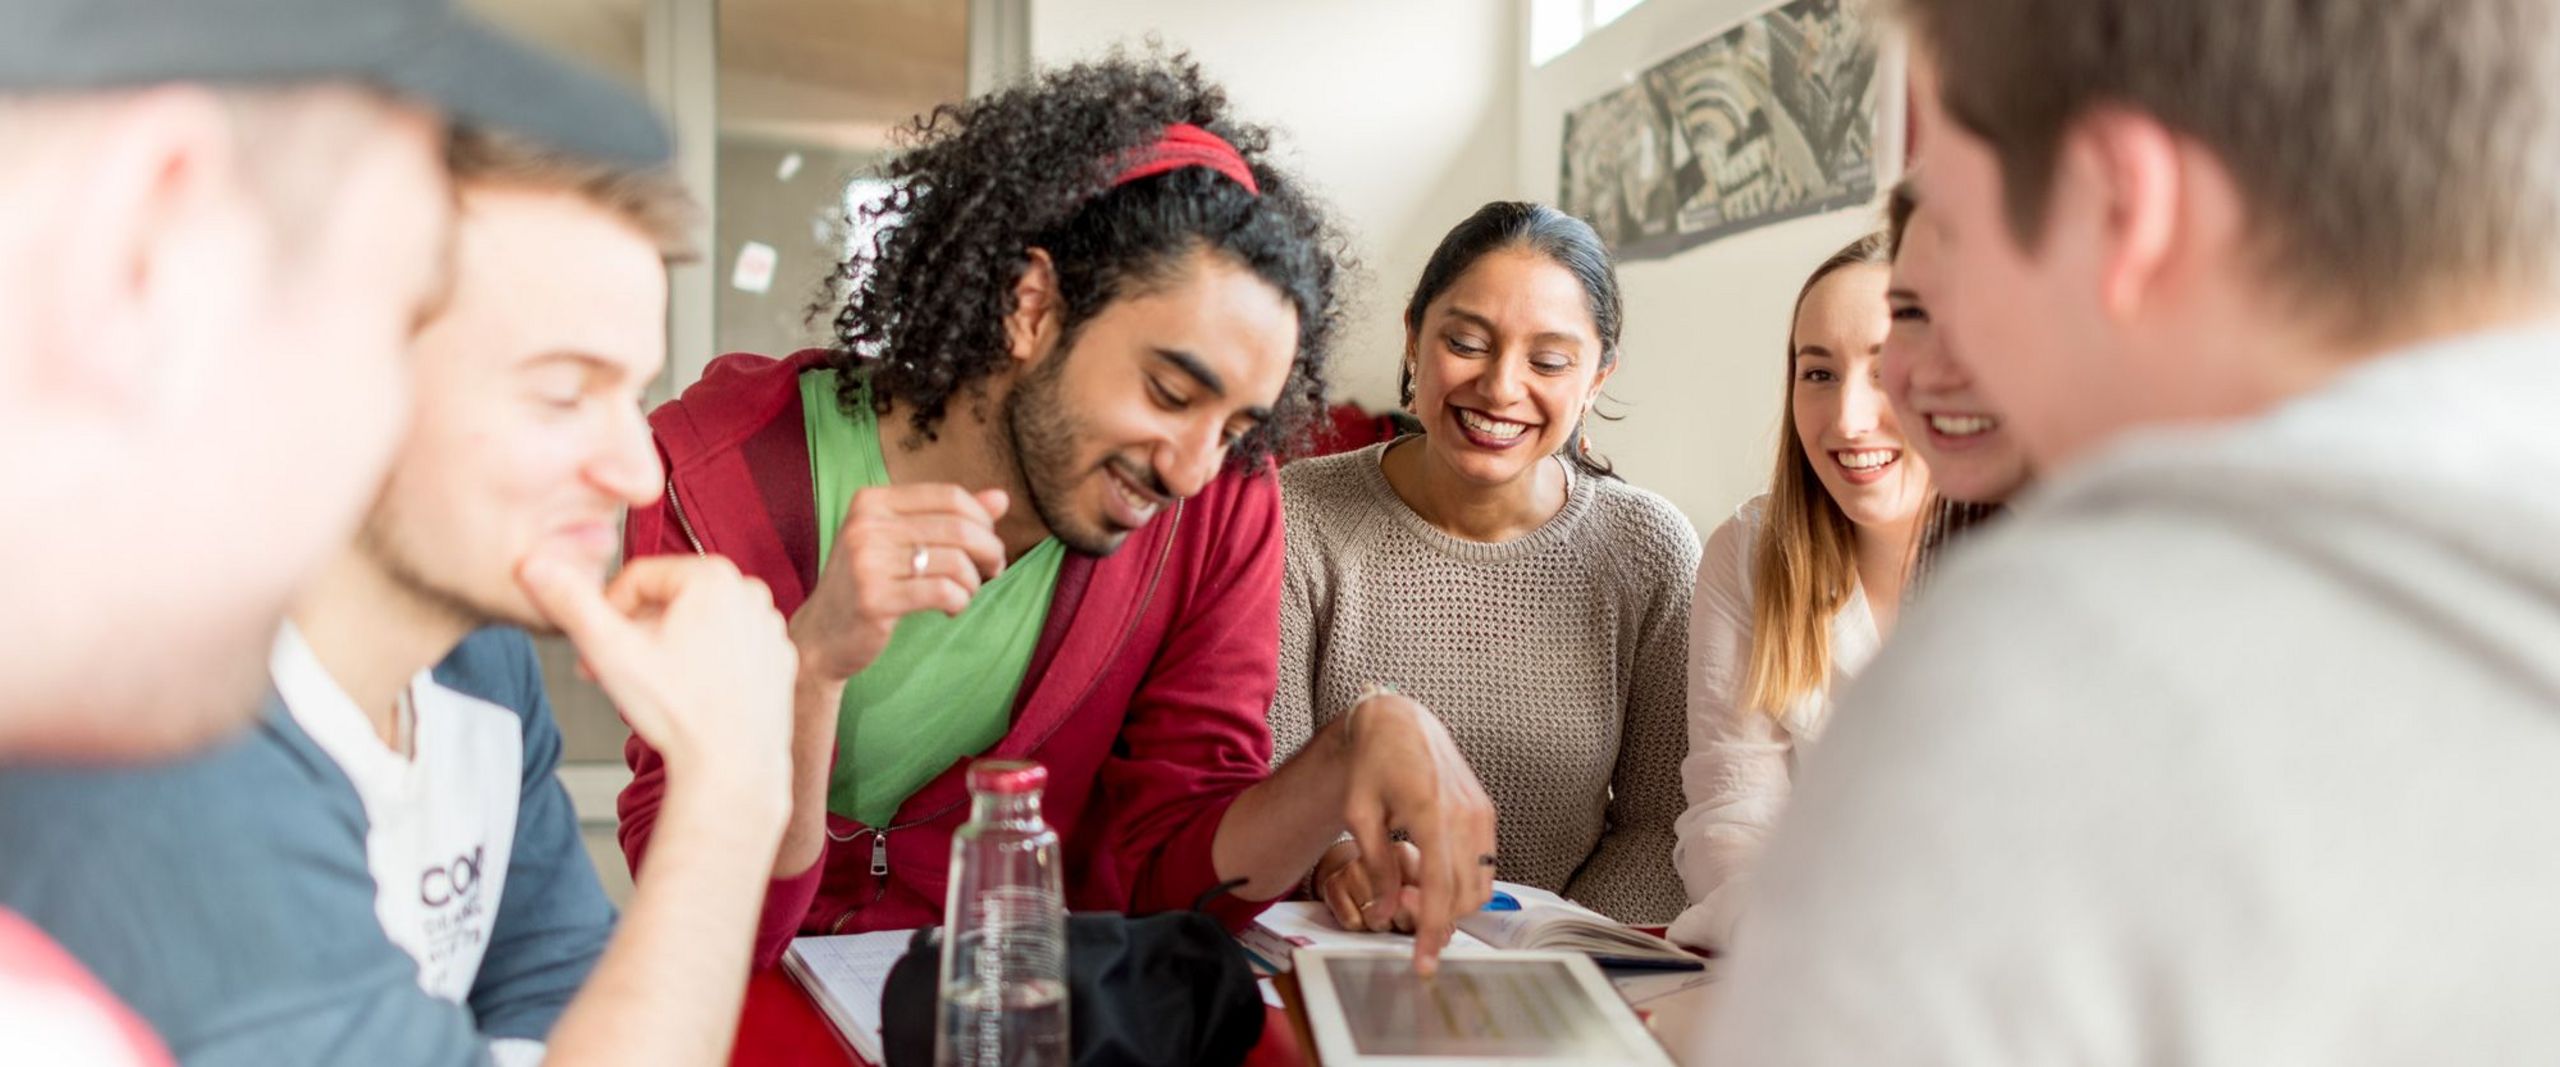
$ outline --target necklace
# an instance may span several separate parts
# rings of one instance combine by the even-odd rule
[[[404,687],[398,693],[395,702],[395,720],[396,750],[402,757],[415,758],[415,713],[410,688]]]

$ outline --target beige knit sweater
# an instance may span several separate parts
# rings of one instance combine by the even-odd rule
[[[1613,479],[1578,475],[1561,511],[1532,533],[1497,545],[1460,540],[1429,524],[1402,501],[1379,468],[1384,445],[1293,463],[1280,474],[1287,538],[1279,684],[1271,719],[1277,760],[1285,760],[1372,683],[1388,684],[1439,713],[1497,806],[1500,878],[1555,890],[1622,922],[1668,924],[1688,901],[1672,862],[1685,735],[1687,617],[1700,543],[1692,525],[1662,497]]]

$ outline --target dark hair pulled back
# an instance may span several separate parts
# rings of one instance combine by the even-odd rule
[[[1571,273],[1582,287],[1600,346],[1599,369],[1604,372],[1616,364],[1624,311],[1612,257],[1603,241],[1587,222],[1546,205],[1519,201],[1490,201],[1450,230],[1425,265],[1403,316],[1409,336],[1419,335],[1428,307],[1481,258],[1496,251],[1519,248],[1535,252]],[[1575,424],[1563,453],[1586,472],[1615,477],[1611,463],[1588,447],[1583,423]],[[1410,406],[1415,396],[1412,365],[1408,360],[1400,372],[1399,391],[1402,403]]]

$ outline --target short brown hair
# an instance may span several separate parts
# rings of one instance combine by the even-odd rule
[[[458,129],[448,139],[447,158],[456,186],[505,185],[571,193],[610,212],[654,243],[669,264],[688,262],[699,256],[691,235],[701,213],[692,197],[670,171],[662,167],[642,169],[608,163],[553,149],[516,136],[483,129]]]
[[[1893,185],[1887,196],[1885,229],[1888,258],[1898,260],[1910,222],[1918,207],[1916,188],[1912,180],[1907,177]]]
[[[2276,286],[2353,335],[2381,332],[2476,291],[2539,292],[2560,275],[2560,17],[2552,0],[1894,0],[1935,59],[1945,111],[1998,156],[2011,228],[2030,247],[2039,239],[2061,140],[2072,123],[2093,108],[2113,104],[2146,113],[2219,157],[2241,188]]]

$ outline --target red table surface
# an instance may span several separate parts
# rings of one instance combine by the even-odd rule
[[[798,984],[778,967],[755,974],[749,982],[731,1063],[737,1067],[809,1065],[861,1067],[862,1061],[851,1052],[830,1023]],[[1262,1039],[1245,1061],[1246,1067],[1302,1067],[1303,1063],[1288,1017],[1278,1009],[1268,1008]]]
[[[756,973],[750,979],[731,1060],[733,1067],[824,1065],[830,1067],[866,1067],[837,1034],[833,1026],[799,985],[778,967]],[[1283,1010],[1266,1006],[1266,1024],[1261,1040],[1245,1060],[1245,1067],[1303,1067],[1308,1062],[1300,1051],[1292,1025]],[[1664,927],[1637,927],[1640,931],[1659,937],[1664,935]]]

